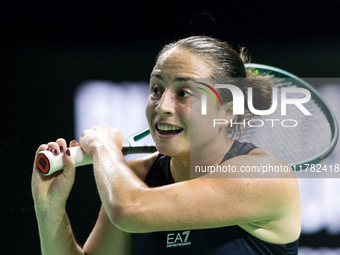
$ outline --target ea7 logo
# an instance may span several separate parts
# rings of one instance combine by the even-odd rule
[[[191,243],[192,242],[188,241],[190,233],[190,230],[186,231],[180,232],[169,233],[167,236],[167,243],[166,247],[169,248],[183,246],[191,245]]]

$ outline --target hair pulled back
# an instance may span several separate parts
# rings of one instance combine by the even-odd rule
[[[235,116],[235,121],[240,121],[251,116],[247,104],[247,87],[251,87],[253,90],[253,104],[256,109],[261,110],[267,109],[271,106],[272,92],[270,79],[267,77],[259,76],[249,70],[245,70],[245,64],[249,62],[248,58],[245,53],[245,49],[241,48],[240,53],[237,52],[227,43],[218,39],[206,36],[191,36],[166,45],[158,54],[157,59],[169,50],[175,47],[188,51],[194,54],[210,65],[212,68],[212,77],[201,77],[204,78],[209,78],[213,79],[215,83],[226,83],[233,84],[239,87],[245,96],[245,108],[248,114]],[[233,100],[231,92],[226,89],[219,89],[218,92],[223,103],[227,103]],[[236,130],[228,130],[233,132]]]

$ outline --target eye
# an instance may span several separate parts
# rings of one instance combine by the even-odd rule
[[[152,85],[150,88],[150,95],[155,96],[153,97],[158,97],[160,96],[162,92],[159,86],[157,85]]]
[[[183,89],[181,90],[176,94],[180,97],[184,97],[184,98],[192,96],[190,95],[192,94],[188,91]]]

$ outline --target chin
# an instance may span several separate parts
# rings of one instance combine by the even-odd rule
[[[179,148],[179,146],[164,145],[164,144],[162,145],[158,145],[156,146],[159,153],[163,155],[165,155],[171,157],[181,158],[185,158],[189,156],[190,156],[190,150],[187,150],[183,148]]]

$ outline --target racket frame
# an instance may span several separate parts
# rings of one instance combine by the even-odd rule
[[[302,79],[288,72],[278,68],[260,64],[252,63],[250,64],[245,64],[246,70],[255,70],[255,74],[259,74],[272,75],[276,78],[286,78],[293,79],[295,86],[307,89],[311,92],[312,99],[321,105],[326,105],[322,109],[326,117],[330,124],[331,132],[332,135],[330,144],[327,148],[320,152],[315,156],[299,162],[294,163],[291,167],[295,170],[303,169],[307,167],[308,165],[322,162],[324,159],[328,157],[335,147],[337,143],[339,134],[339,129],[337,121],[335,117],[328,104],[320,97],[318,92],[308,83]]]

